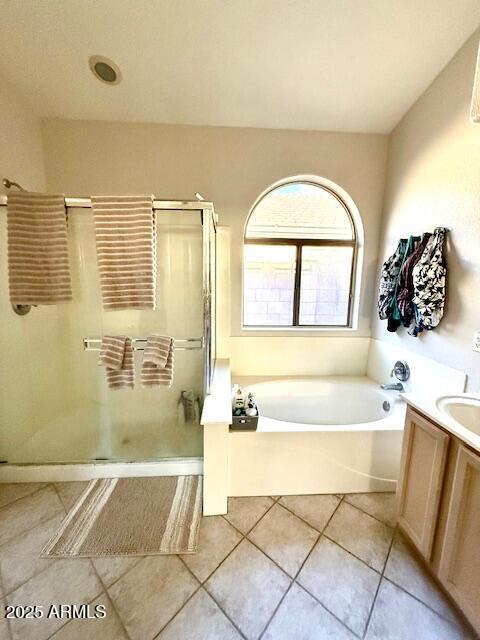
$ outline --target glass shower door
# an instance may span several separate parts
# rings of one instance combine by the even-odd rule
[[[97,365],[99,352],[83,350],[83,340],[110,334],[140,338],[156,333],[180,339],[202,338],[204,329],[203,264],[204,256],[202,219],[199,211],[157,211],[157,308],[153,311],[103,311],[96,260],[93,218],[91,209],[69,209],[68,230],[74,301],[66,305],[34,308],[26,317],[14,315],[8,302],[5,249],[6,229],[3,215],[1,233],[2,262],[1,273],[3,291],[0,312],[5,321],[2,331],[2,353],[6,354],[2,373],[0,417],[0,458],[11,463],[77,462],[95,460],[154,460],[164,458],[202,455],[202,432],[198,421],[204,390],[204,349],[175,350],[173,387],[142,388],[140,382],[142,351],[135,352],[135,390],[111,391],[106,385],[104,368]],[[190,402],[182,402],[182,392],[187,392]]]

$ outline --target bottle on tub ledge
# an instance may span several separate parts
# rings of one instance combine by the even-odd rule
[[[242,390],[238,385],[234,385],[233,405],[232,408],[234,416],[240,416],[244,414],[245,410],[245,401],[244,394]]]
[[[254,394],[251,392],[249,392],[247,397],[247,401],[245,411],[246,415],[251,417],[258,416],[258,409]]]
[[[244,392],[238,385],[234,385],[232,392],[232,423],[231,428],[238,430],[256,430],[258,421],[258,407],[253,393],[250,391],[246,397]]]

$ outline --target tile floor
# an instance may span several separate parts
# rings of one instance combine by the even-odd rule
[[[71,483],[0,485],[0,598],[5,605],[66,603],[104,605],[108,613],[105,619],[75,620],[56,619],[6,620],[0,615],[0,638],[7,640],[96,640],[166,640],[255,640],[343,640],[359,638],[369,640],[451,640],[471,638],[446,599],[424,571],[395,527],[394,494],[380,494],[230,498],[228,515],[203,518],[199,552],[195,555],[100,559],[40,559],[38,553],[87,483]]]

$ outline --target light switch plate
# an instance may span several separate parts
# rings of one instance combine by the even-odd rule
[[[472,347],[473,351],[480,352],[480,330],[474,334]]]

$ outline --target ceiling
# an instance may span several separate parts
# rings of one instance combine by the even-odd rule
[[[53,0],[0,0],[0,73],[20,90],[40,116],[85,119],[388,133],[480,23],[480,2],[476,0]],[[108,86],[95,79],[88,68],[88,58],[97,53],[115,60],[124,75],[118,86]]]

